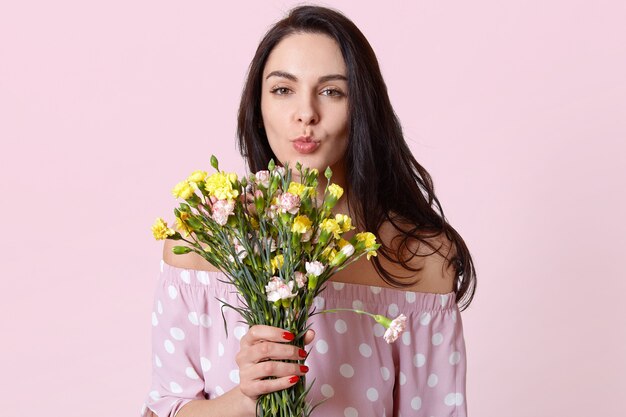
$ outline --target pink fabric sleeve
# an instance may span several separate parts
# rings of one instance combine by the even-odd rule
[[[399,363],[396,380],[395,399],[396,409],[393,417],[418,415],[420,416],[467,417],[466,384],[466,354],[461,317],[452,295],[434,295],[424,296],[435,300],[440,297],[442,308],[426,310],[411,318],[411,327],[403,333],[401,343],[396,342],[399,353]]]
[[[197,311],[194,288],[171,268],[164,267],[162,260],[160,273],[156,287],[152,317],[152,380],[151,389],[145,403],[147,407],[160,417],[174,417],[183,406],[193,399],[205,399],[204,390],[205,384],[201,367],[199,332],[199,315]],[[141,416],[146,416],[147,410],[145,406]]]

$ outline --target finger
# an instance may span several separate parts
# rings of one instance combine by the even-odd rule
[[[261,341],[269,341],[279,343],[286,343],[294,340],[295,336],[290,332],[276,327],[264,325],[253,325],[249,330],[241,339],[240,344],[243,347],[251,346]]]
[[[311,329],[308,329],[304,336],[304,344],[306,345],[311,343],[315,336],[315,331]]]
[[[241,391],[246,395],[252,398],[256,398],[260,395],[285,389],[290,387],[297,383],[300,378],[296,375],[292,375],[274,379],[262,380],[254,380],[240,385]]]
[[[265,361],[249,366],[250,367],[240,369],[240,379],[249,381],[252,380],[262,380],[268,377],[280,378],[294,375],[298,376],[305,375],[309,370],[308,366],[302,364],[276,361]]]
[[[249,365],[268,360],[301,360],[305,359],[307,355],[306,351],[296,346],[289,344],[262,341],[253,345],[242,348],[236,356],[236,361],[241,368]]]

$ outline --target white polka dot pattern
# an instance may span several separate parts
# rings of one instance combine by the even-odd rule
[[[352,378],[354,375],[354,368],[349,364],[342,364],[340,367],[340,374],[346,378]]]
[[[176,298],[178,294],[178,290],[172,285],[171,284],[168,288],[168,294],[169,296],[172,300]]]
[[[347,325],[345,321],[340,319],[337,319],[335,323],[335,329],[337,333],[343,334],[347,332]]]
[[[170,329],[170,334],[175,340],[180,341],[184,340],[185,338],[185,334],[183,330],[179,328],[175,327],[174,327]]]
[[[428,378],[427,385],[431,388],[436,386],[438,382],[438,378],[436,374],[432,373],[434,374],[430,374]]]
[[[347,417],[358,417],[359,414],[357,410],[353,407],[346,407],[344,411],[344,416]]]
[[[450,393],[445,397],[444,401],[447,406],[459,406],[463,404],[464,398],[463,394],[459,393]]]
[[[326,354],[328,351],[328,343],[324,340],[318,340],[315,345],[316,350],[321,354]]]
[[[332,284],[335,290],[339,290],[338,291],[343,289],[345,285],[345,283],[339,282],[333,282]]]
[[[205,271],[199,271],[196,273],[196,277],[199,283],[203,285],[208,285],[209,283],[209,276],[207,272]]]
[[[193,380],[199,379],[199,377],[196,371],[191,367],[187,367],[185,370],[185,374],[191,379],[195,379]]]
[[[174,382],[170,382],[170,392],[178,394],[183,392],[183,390],[182,388],[178,383]]]
[[[201,367],[203,372],[207,372],[211,369],[212,365],[210,360],[204,357],[201,357],[200,359]]]
[[[378,400],[378,391],[375,389],[377,388],[369,388],[366,393],[367,399],[373,402]]]
[[[436,346],[440,345],[443,341],[443,336],[441,333],[437,333],[432,336],[432,344]]]
[[[389,305],[388,310],[388,315],[392,318],[394,318],[398,316],[399,312],[399,308],[397,304],[393,303]]]
[[[334,396],[334,390],[332,386],[328,384],[323,384],[321,387],[321,393],[324,397],[329,398]]]
[[[191,323],[195,326],[198,326],[199,324],[199,320],[197,312],[193,311],[195,312],[190,312],[188,315],[188,319],[190,323]]]
[[[414,366],[420,368],[418,367],[422,367],[425,364],[426,360],[426,356],[420,353],[417,353],[414,357],[413,362]]]
[[[327,286],[325,291],[313,301],[317,309],[355,308],[394,318],[402,312],[408,317],[407,328],[396,342],[388,345],[382,337],[386,329],[367,316],[341,312],[337,314],[319,314],[311,318],[311,325],[316,334],[315,339],[306,349],[311,352],[305,363],[311,368],[307,375],[307,384],[315,381],[309,397],[313,404],[328,399],[316,409],[315,414],[333,416],[387,416],[408,417],[419,414],[425,417],[451,415],[467,417],[464,384],[466,362],[460,315],[454,307],[454,294],[430,294],[363,285],[336,283]],[[239,370],[235,361],[240,342],[248,329],[236,311],[224,308],[229,337],[225,334],[222,319],[222,302],[237,305],[236,295],[229,286],[216,280],[213,272],[178,269],[164,263],[151,316],[153,339],[153,383],[145,402],[144,416],[150,408],[158,415],[168,415],[187,398],[219,397],[240,383]],[[394,404],[394,389],[405,400]]]
[[[421,408],[422,404],[422,400],[420,397],[416,396],[417,397],[413,397],[411,401],[411,408],[414,410],[418,410]]]
[[[359,351],[362,356],[366,358],[367,358],[371,357],[372,353],[372,349],[369,345],[365,343],[361,343],[359,346]]]

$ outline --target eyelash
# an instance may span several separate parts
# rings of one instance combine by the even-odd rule
[[[327,88],[321,91],[324,92],[329,92],[332,94],[325,94],[326,96],[331,97],[341,97],[345,95],[343,92],[338,89],[332,88]],[[284,92],[280,92],[279,94],[279,91],[283,90],[283,91],[287,90],[291,91],[289,88],[285,87],[276,87],[272,89],[271,88],[270,93],[278,95],[285,95],[288,93]]]

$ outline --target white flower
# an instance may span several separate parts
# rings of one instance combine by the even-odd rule
[[[294,280],[287,283],[279,277],[275,276],[270,279],[269,283],[265,287],[266,292],[268,301],[273,302],[285,299],[289,299],[294,298],[297,294],[292,293],[294,285]]]
[[[217,200],[212,207],[212,217],[216,222],[222,226],[226,224],[230,215],[233,214],[235,204],[234,200]]]
[[[404,331],[406,327],[406,323],[407,317],[403,314],[401,314],[393,320],[392,320],[389,326],[383,336],[385,341],[388,343],[391,343],[398,339],[400,333]]]
[[[270,172],[266,170],[261,170],[263,171],[258,171],[255,175],[256,183],[266,188],[269,188]]]
[[[273,174],[276,176],[284,177],[285,173],[285,168],[281,166],[276,166],[274,169]]]
[[[305,266],[307,273],[312,274],[310,275],[318,276],[322,274],[325,268],[323,264],[321,262],[317,261],[312,261],[314,262],[306,262]]]
[[[306,275],[303,273],[299,271],[298,271],[294,273],[294,279],[298,287],[298,288],[302,288],[306,286],[307,280]]]
[[[348,258],[354,254],[355,250],[354,246],[352,244],[348,243],[342,247],[340,252],[342,253]]]

